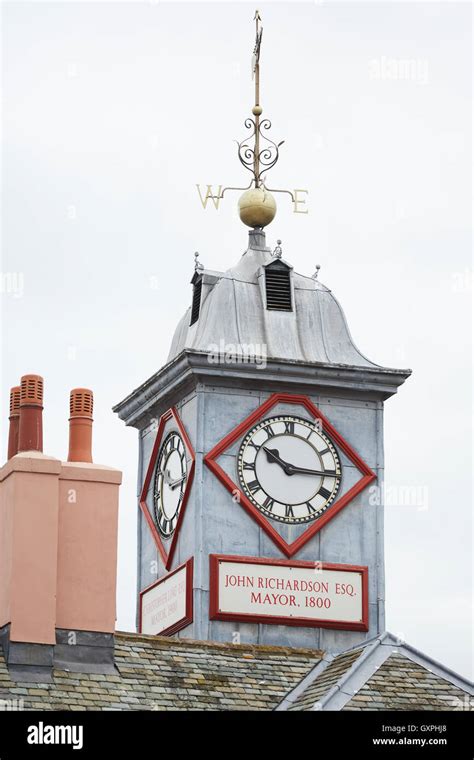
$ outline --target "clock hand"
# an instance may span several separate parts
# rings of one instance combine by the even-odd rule
[[[327,471],[308,469],[289,464],[287,468],[291,470],[291,472],[286,474],[309,474],[321,476],[330,476],[328,477],[336,476],[336,472],[329,470]]]
[[[185,475],[173,480],[171,476],[170,470],[161,471],[165,484],[169,486],[173,490],[185,479]]]
[[[186,476],[184,475],[179,478],[175,479],[177,480],[172,481],[168,484],[171,490],[175,490],[179,484],[180,485],[182,483]]]
[[[286,468],[288,467],[288,463],[281,459],[279,455],[279,451],[276,449],[269,449],[264,446],[261,446],[265,452],[267,457],[267,461],[271,463],[272,462],[278,463],[286,473]]]
[[[271,462],[272,461],[279,464],[282,468],[286,475],[290,476],[294,474],[308,474],[320,476],[333,475],[332,471],[327,471],[315,470],[296,466],[282,460],[277,449],[269,449],[264,446],[262,446],[267,456],[267,461]]]

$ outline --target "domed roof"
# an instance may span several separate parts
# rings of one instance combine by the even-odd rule
[[[264,356],[268,359],[283,359],[307,363],[319,363],[378,368],[378,366],[365,357],[353,343],[342,308],[330,290],[316,279],[295,273],[287,262],[272,256],[270,249],[265,246],[265,234],[260,230],[251,230],[249,234],[249,246],[237,265],[223,273],[206,270],[196,273],[193,283],[200,283],[199,317],[191,324],[191,306],[179,322],[173,338],[168,360],[173,360],[185,349],[205,352]],[[267,308],[265,278],[268,265],[291,272],[290,279],[292,310]]]

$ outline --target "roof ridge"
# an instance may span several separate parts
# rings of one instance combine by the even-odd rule
[[[190,647],[199,648],[230,649],[240,651],[255,651],[265,653],[289,653],[301,656],[313,656],[322,659],[325,654],[323,650],[310,648],[269,645],[245,643],[235,644],[231,642],[206,641],[202,641],[191,639],[182,639],[166,636],[159,636],[139,633],[130,631],[116,631],[115,635],[117,639],[131,639],[134,641],[142,641],[148,643],[154,643],[162,645]]]
[[[352,697],[343,690],[344,685],[353,677],[378,648],[386,636],[385,632],[369,640],[353,646],[341,652],[325,655],[322,660],[327,662],[325,667],[318,668],[316,667],[309,673],[287,694],[278,707],[285,710],[292,704],[313,684],[325,673],[328,668],[340,658],[346,656],[351,653],[356,653],[360,649],[360,653],[347,669],[329,689],[326,694],[323,695],[314,703],[319,705],[318,709],[323,710],[325,706],[332,698],[335,694],[340,693],[348,696],[347,702]],[[387,652],[385,659],[391,654]],[[304,688],[301,687],[304,681]],[[315,709],[314,704],[312,709]]]
[[[432,672],[440,678],[452,683],[459,688],[466,686],[470,689],[471,693],[474,694],[473,683],[470,679],[462,675],[450,668],[444,665],[437,660],[404,641],[399,639],[389,632],[386,632],[388,641],[381,641],[381,644],[388,646],[394,646],[398,648],[399,653],[426,668],[432,667]],[[426,664],[422,665],[419,660]],[[464,686],[459,686],[461,682]]]

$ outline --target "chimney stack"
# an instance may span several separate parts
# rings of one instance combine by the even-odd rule
[[[43,378],[31,374],[22,376],[20,386],[11,389],[10,408],[9,460],[0,469],[0,647],[13,680],[50,681],[54,667],[85,673],[114,673],[114,633],[115,629],[118,520],[118,493],[122,473],[112,468],[92,463],[91,451],[93,394],[89,389],[77,388],[70,392],[69,462],[63,462],[42,453]]]
[[[10,413],[9,420],[10,424],[9,428],[8,449],[8,459],[17,454],[18,450],[19,419],[20,413],[20,396],[21,390],[20,386],[11,387],[10,394]]]
[[[70,391],[69,445],[68,462],[85,462],[92,463],[92,432],[93,394],[91,390],[84,388],[77,388]]]
[[[38,375],[28,374],[21,377],[20,394],[20,407],[19,422],[18,445],[18,452],[29,451],[34,451],[43,452],[43,446],[42,415],[43,407],[43,378]]]

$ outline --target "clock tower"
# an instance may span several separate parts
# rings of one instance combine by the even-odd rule
[[[255,104],[246,125],[253,133],[238,148],[242,164],[252,172],[252,181],[239,200],[240,219],[250,228],[246,253],[224,272],[207,270],[196,259],[190,304],[176,328],[166,364],[114,408],[123,421],[139,430],[137,626],[141,632],[204,640],[320,648],[334,653],[385,631],[384,537],[382,485],[383,477],[383,406],[411,372],[381,367],[364,356],[353,343],[341,306],[319,277],[294,272],[291,252],[268,246],[264,229],[276,214],[276,202],[262,174],[276,164],[279,146],[266,138],[269,121],[260,119],[260,18],[257,11],[254,56]],[[229,187],[214,198],[218,203]]]

